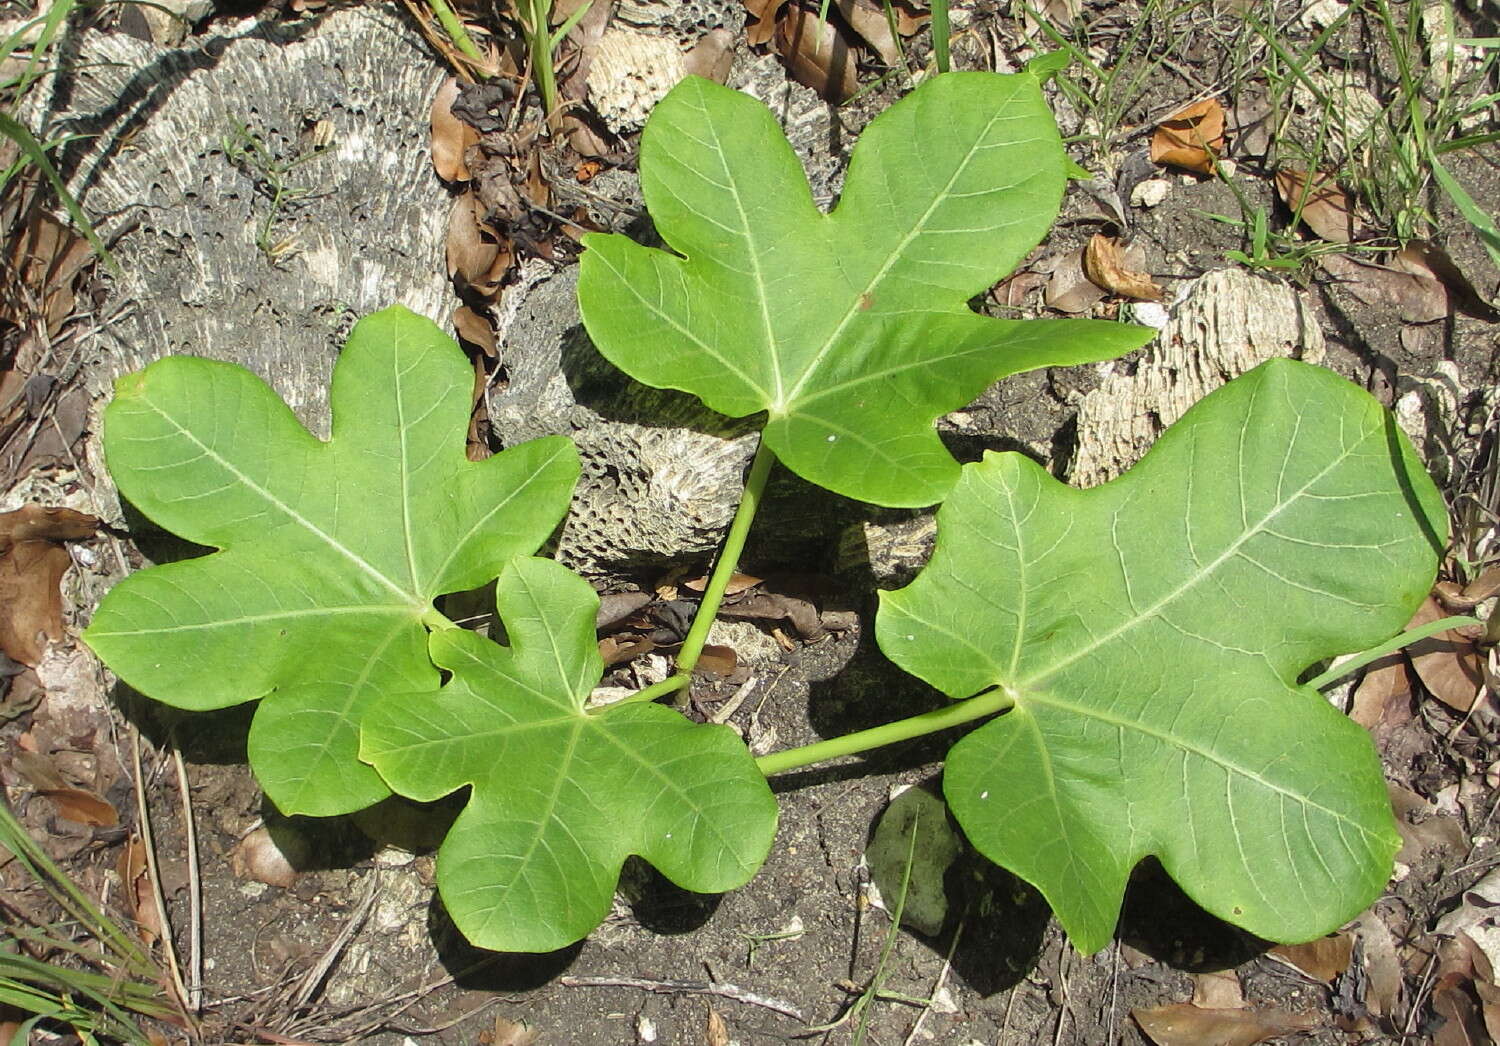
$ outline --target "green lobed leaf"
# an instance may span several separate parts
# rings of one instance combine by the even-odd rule
[[[603,672],[593,630],[599,601],[589,584],[553,561],[525,557],[514,560],[497,583],[496,604],[511,645],[505,648],[467,631],[451,629],[430,636],[431,657],[453,678],[437,693],[389,696],[376,703],[363,722],[361,753],[400,794],[427,802],[469,785],[473,792],[437,855],[437,882],[445,904],[457,927],[478,947],[508,951],[551,951],[584,937],[605,918],[626,856],[639,854],[684,889],[717,893],[748,882],[769,852],[777,819],[776,802],[743,742],[726,726],[694,724],[670,708],[644,702],[585,712],[585,700]]]
[[[1296,679],[1313,662],[1381,642],[1404,626],[1433,581],[1447,525],[1442,500],[1389,415],[1367,394],[1326,370],[1280,359],[1263,365],[1204,399],[1170,429],[1136,468],[1114,482],[1084,491],[1069,489],[1020,454],[992,454],[970,466],[939,514],[939,542],[930,564],[910,587],[883,595],[876,629],[881,648],[899,665],[957,699],[998,685],[1012,696],[1015,707],[961,739],[949,753],[944,788],[952,810],[977,850],[1039,887],[1077,947],[1091,953],[1108,943],[1132,866],[1149,853],[1207,910],[1270,940],[1312,940],[1357,914],[1384,888],[1399,844],[1377,756],[1365,732]]]
[[[331,386],[332,438],[324,443],[310,434],[269,387],[241,367],[194,357],[171,357],[120,379],[105,415],[104,445],[111,474],[124,496],[157,524],[191,541],[221,550],[203,557],[149,568],[125,578],[104,599],[83,638],[125,682],[155,699],[187,709],[215,709],[261,698],[249,738],[250,761],[266,793],[287,813],[329,815],[357,810],[391,794],[374,770],[358,761],[358,720],[380,693],[434,688],[439,679],[427,656],[424,618],[438,595],[484,585],[514,556],[537,550],[565,514],[579,467],[573,444],[563,438],[537,439],[475,464],[464,456],[473,374],[457,344],[430,321],[394,306],[359,321],[336,365]]]
[[[934,419],[971,401],[995,380],[1018,371],[1111,358],[1149,341],[1151,330],[1092,320],[998,320],[974,314],[966,303],[1008,274],[1046,233],[1058,211],[1069,164],[1035,76],[962,72],[934,76],[872,121],[854,151],[838,208],[826,215],[816,207],[800,164],[769,109],[748,96],[692,76],[683,81],[654,109],[643,134],[640,165],[643,193],[659,233],[674,253],[644,247],[620,235],[589,235],[581,262],[578,295],[587,330],[604,357],[645,385],[689,391],[717,412],[737,417],[766,410],[765,444],[799,475],[840,494],[883,505],[918,506],[942,500],[959,470],[933,429]]]

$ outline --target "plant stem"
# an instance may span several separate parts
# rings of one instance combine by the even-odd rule
[[[949,46],[950,28],[948,0],[933,0],[930,10],[931,16],[930,22],[935,61],[938,73],[946,73],[950,71],[951,65]]]
[[[461,21],[446,0],[428,0],[429,5],[441,26],[453,42],[463,54],[477,62],[484,62],[484,56],[475,44]]]
[[[768,777],[780,773],[922,736],[990,716],[1013,706],[1014,700],[1010,692],[1001,685],[971,697],[929,712],[847,735],[766,755],[757,759],[757,767]]]
[[[749,471],[742,497],[702,596],[698,610],[677,656],[675,674],[606,707],[652,700],[679,691],[684,692],[677,704],[685,705],[687,688],[729,583],[738,566],[738,562],[776,457],[762,440],[757,449]]]
[[[1305,685],[1314,689],[1319,689],[1387,655],[1441,632],[1460,627],[1485,624],[1477,618],[1466,616],[1450,616],[1403,632],[1386,642],[1333,665],[1323,673],[1308,681]]]
[[[422,614],[419,619],[422,624],[434,632],[458,628],[455,623],[435,608],[429,606]]]
[[[738,567],[739,559],[764,492],[771,469],[776,460],[774,452],[767,447],[762,437],[751,465],[741,500],[701,599],[699,608],[677,658],[677,674],[689,676],[699,659],[729,583]]]

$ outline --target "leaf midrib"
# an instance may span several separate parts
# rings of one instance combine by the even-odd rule
[[[420,598],[402,588],[377,568],[316,524],[276,496],[182,425],[170,414],[148,399],[142,399],[145,406],[173,428],[176,432],[246,487],[361,570],[366,576],[380,584],[401,598],[404,606],[420,608],[422,602]]]
[[[965,171],[978,151],[982,142],[986,141],[1005,108],[996,109],[980,134],[976,136],[962,160],[955,167],[943,189],[935,194],[927,209],[889,253],[861,291],[852,296],[840,321],[814,353],[785,397],[770,404],[768,409],[774,414],[788,414],[794,412],[801,391],[836,345],[846,328],[861,311],[861,303],[869,300],[910,245],[925,231],[925,227],[939,207],[949,199],[953,185]]]
[[[1345,449],[1324,468],[1250,526],[1209,563],[1190,574],[1176,587],[1158,599],[1147,608],[1126,618],[1114,628],[1048,665],[1038,668],[1030,675],[1014,681],[1013,685],[1029,690],[1043,690],[1050,679],[1075,663],[1094,654],[1126,633],[1157,618],[1162,610],[1215,573],[1223,564],[1237,555],[1244,545],[1265,531],[1269,524],[1354,453],[1371,437],[1366,433]]]

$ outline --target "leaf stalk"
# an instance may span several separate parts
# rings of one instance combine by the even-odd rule
[[[931,711],[847,735],[768,754],[757,759],[757,766],[767,777],[845,756],[851,755],[944,730],[990,716],[1013,707],[1015,703],[1014,694],[1004,686],[997,686],[971,697]]]

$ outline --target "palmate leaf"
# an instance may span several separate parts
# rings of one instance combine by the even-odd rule
[[[594,630],[599,598],[586,582],[552,560],[518,557],[498,580],[496,606],[508,634],[508,648],[457,628],[431,635],[431,659],[453,676],[438,693],[386,697],[364,718],[361,753],[401,795],[433,801],[468,785],[473,794],[438,852],[436,879],[445,904],[457,927],[477,946],[506,951],[554,950],[585,936],[606,917],[622,863],[631,853],[643,856],[680,887],[712,893],[743,885],[757,870],[771,846],[777,818],[775,798],[742,741],[726,726],[693,724],[671,708],[640,702],[586,713],[584,703],[603,672]]]
[[[1014,708],[963,738],[949,753],[944,786],[951,808],[977,850],[1039,887],[1077,947],[1091,953],[1109,941],[1131,867],[1151,853],[1203,908],[1270,940],[1314,939],[1355,915],[1381,891],[1399,845],[1376,752],[1364,731],[1296,679],[1313,662],[1383,641],[1403,627],[1432,583],[1447,524],[1442,500],[1388,414],[1367,394],[1326,370],[1284,360],[1265,364],[1204,399],[1168,431],[1138,466],[1114,482],[1082,492],[1062,485],[1020,454],[1000,454],[970,466],[939,514],[939,542],[930,564],[910,587],[884,595],[876,629],[880,646],[896,663],[955,698],[1003,686]]]
[[[1145,343],[1152,331],[1089,320],[1012,321],[981,317],[965,304],[1007,274],[1045,234],[1058,212],[1068,163],[1035,76],[963,72],[933,77],[872,121],[854,151],[838,208],[826,215],[815,206],[805,175],[770,111],[750,97],[692,76],[682,82],[654,109],[643,135],[640,164],[643,193],[659,233],[675,253],[643,247],[620,235],[586,236],[577,293],[587,330],[604,357],[644,384],[693,392],[715,411],[736,417],[767,411],[764,443],[803,478],[847,496],[884,505],[919,506],[942,500],[959,472],[933,428],[934,419],[975,399],[993,380],[1018,371],[1111,358]]]
[[[427,656],[424,619],[437,595],[484,585],[515,555],[535,552],[565,514],[579,468],[574,446],[562,437],[533,441],[474,464],[464,456],[473,374],[457,344],[429,321],[397,306],[360,320],[350,335],[331,378],[332,437],[327,443],[313,437],[272,390],[242,367],[191,357],[171,357],[120,379],[105,416],[104,446],[111,473],[124,496],[157,524],[191,541],[222,550],[203,557],[149,568],[125,578],[104,599],[83,638],[125,682],[155,699],[186,709],[216,709],[263,697],[249,737],[250,761],[266,793],[287,813],[329,815],[357,810],[390,794],[376,773],[357,759],[359,718],[380,693],[433,688],[439,679]]]

